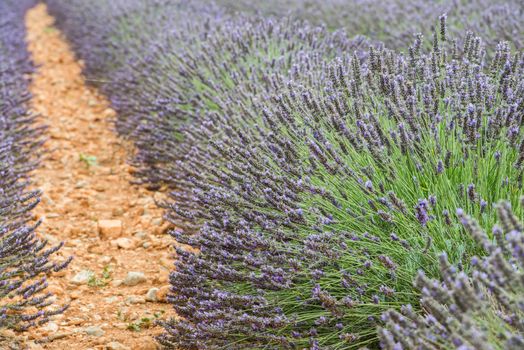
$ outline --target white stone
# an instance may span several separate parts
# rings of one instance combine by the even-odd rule
[[[118,247],[122,249],[132,249],[134,246],[134,242],[128,238],[122,237],[110,242],[113,243]]]
[[[123,284],[123,280],[117,279],[118,280],[114,280],[111,282],[112,286],[117,287],[121,286]]]
[[[96,337],[100,337],[104,335],[106,333],[98,326],[89,326],[84,329],[85,333],[88,335]]]
[[[118,301],[118,297],[116,296],[109,296],[111,297],[106,297],[104,300],[106,304],[111,304],[117,301]]]
[[[147,301],[143,298],[145,297],[137,296],[130,296],[126,298],[126,304],[143,304]]]
[[[93,275],[93,272],[88,270],[83,270],[78,273],[72,278],[71,278],[70,282],[77,285],[87,284],[89,280]]]
[[[59,328],[59,327],[56,323],[52,322],[48,322],[43,328],[45,330],[51,333],[57,332]]]
[[[146,301],[155,302],[159,299],[157,299],[157,294],[159,290],[160,289],[156,288],[152,287],[154,288],[149,289],[146,295],[145,299]]]
[[[128,286],[134,286],[144,282],[147,280],[143,272],[129,271],[123,283]]]
[[[134,233],[134,236],[139,239],[143,239],[147,238],[147,233],[143,231],[138,231]]]

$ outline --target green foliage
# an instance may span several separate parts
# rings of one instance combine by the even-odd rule
[[[86,166],[88,168],[92,167],[97,165],[97,160],[96,156],[88,155],[81,153],[79,155],[79,161],[83,162]]]
[[[111,269],[109,265],[106,265],[103,270],[100,278],[95,273],[91,273],[91,274],[88,281],[88,286],[93,287],[104,287],[108,285],[112,278],[111,275]]]

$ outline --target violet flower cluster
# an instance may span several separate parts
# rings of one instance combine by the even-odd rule
[[[415,286],[423,292],[420,304],[425,313],[417,315],[411,305],[402,306],[401,311],[391,311],[383,315],[385,327],[379,330],[383,349],[393,350],[408,349],[430,349],[493,350],[498,349],[515,350],[524,348],[524,226],[521,220],[513,214],[509,202],[500,202],[497,208],[499,224],[492,228],[495,243],[476,221],[459,210],[458,214],[465,228],[490,255],[483,257],[473,257],[471,261],[472,271],[468,274],[457,266],[450,265],[445,253],[440,256],[440,279],[431,279],[421,272],[417,277]]]
[[[496,37],[505,39],[504,30],[486,31],[498,26],[479,26],[489,45],[470,31],[456,38],[461,18],[439,17],[427,40],[420,34],[411,38],[405,52],[386,49],[383,45],[288,19],[267,19],[254,14],[229,14],[215,5],[194,13],[201,2],[156,1],[140,10],[140,1],[120,2],[116,10],[108,0],[98,0],[82,6],[82,1],[47,0],[86,66],[86,74],[99,82],[119,113],[118,130],[136,142],[138,179],[154,188],[170,186],[172,200],[164,204],[168,219],[176,225],[175,238],[195,249],[179,248],[175,269],[171,275],[172,293],[169,299],[180,317],[162,322],[166,330],[157,340],[167,348],[232,349],[356,349],[380,344],[376,326],[384,326],[382,315],[412,304],[413,313],[422,314],[421,290],[412,286],[420,270],[429,279],[439,278],[441,254],[467,274],[474,273],[470,257],[490,254],[488,248],[466,232],[457,207],[485,228],[496,225],[495,203],[504,198],[514,206],[516,216],[523,216],[517,204],[522,188],[524,160],[524,138],[521,131],[524,65],[522,54],[511,51],[520,41],[493,43]],[[507,31],[513,33],[519,22],[510,22]]]
[[[27,74],[31,73],[32,68],[25,45],[24,13],[36,2],[29,0],[7,0],[0,3],[0,183],[0,328],[23,330],[35,325],[47,322],[51,316],[63,312],[66,306],[57,306],[51,293],[46,292],[47,276],[54,271],[59,271],[67,265],[70,260],[60,263],[52,261],[51,256],[62,246],[48,247],[47,242],[37,237],[35,231],[39,223],[31,223],[31,211],[39,202],[39,191],[27,190],[29,172],[36,167],[38,150],[42,142],[41,129],[31,125],[36,117],[28,111],[29,94]]]

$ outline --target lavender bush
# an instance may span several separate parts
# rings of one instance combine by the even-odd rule
[[[440,255],[440,265],[441,275],[439,280],[429,279],[423,272],[417,276],[416,285],[422,292],[420,303],[425,313],[421,315],[415,313],[410,305],[402,307],[401,312],[395,311],[388,312],[384,316],[386,327],[380,330],[383,349],[458,349],[465,350],[522,349],[524,345],[524,311],[523,307],[524,287],[524,238],[522,221],[513,214],[509,203],[501,202],[497,209],[500,224],[493,227],[494,243],[476,221],[459,210],[458,214],[465,228],[490,255],[484,258],[474,257],[471,262],[472,270],[469,276],[455,266],[450,265],[446,255]]]
[[[34,117],[28,111],[29,94],[27,90],[28,82],[26,75],[31,72],[31,66],[25,46],[24,12],[36,2],[30,0],[14,1],[0,2],[0,90],[0,299],[0,328],[11,328],[17,330],[24,330],[32,326],[47,322],[51,316],[62,312],[66,306],[53,306],[54,302],[51,294],[45,292],[47,275],[65,267],[70,260],[60,263],[52,262],[51,257],[61,246],[47,248],[47,242],[36,237],[35,231],[39,223],[31,223],[31,211],[39,201],[39,192],[26,190],[29,181],[26,173],[35,168],[38,148],[42,142],[41,128],[31,127]]]
[[[338,59],[329,67],[321,88],[315,89],[293,83],[264,110],[265,125],[232,128],[227,138],[211,139],[211,152],[219,153],[226,159],[224,167],[217,168],[211,163],[201,163],[197,169],[208,178],[195,181],[197,188],[193,193],[204,223],[198,235],[174,234],[178,240],[199,249],[197,253],[178,250],[179,259],[171,279],[175,309],[184,319],[166,323],[167,334],[159,340],[165,345],[210,348],[229,346],[260,348],[268,347],[355,348],[376,343],[375,327],[384,311],[410,303],[418,310],[418,293],[411,285],[418,270],[423,270],[430,278],[438,276],[439,254],[446,252],[451,263],[460,264],[468,271],[471,256],[484,254],[484,249],[465,233],[454,213],[459,206],[486,227],[494,225],[493,203],[504,197],[515,205],[522,188],[522,136],[520,132],[523,64],[521,56],[512,54],[507,44],[498,44],[493,60],[486,62],[481,40],[469,33],[460,49],[450,38],[442,16],[442,28],[434,35],[432,49],[426,50],[421,36],[416,39],[407,56],[383,49],[371,49],[365,62],[351,56]],[[224,120],[207,122],[210,129],[217,128]]]
[[[177,42],[178,38],[173,38],[153,52],[154,68],[163,67],[156,71],[164,74],[142,74],[151,70],[137,69],[141,74],[142,86],[159,86],[152,91],[146,87],[141,90],[145,101],[154,101],[148,108],[141,104],[141,114],[127,121],[138,146],[138,152],[135,163],[139,169],[137,176],[144,182],[152,184],[168,184],[177,191],[171,193],[179,208],[177,220],[174,211],[172,217],[179,227],[191,232],[195,230],[193,219],[198,216],[194,211],[192,190],[196,181],[207,181],[207,175],[200,163],[213,164],[215,169],[226,165],[220,152],[208,151],[209,139],[231,139],[237,137],[230,134],[235,126],[242,126],[248,129],[262,122],[263,112],[259,105],[280,89],[288,78],[309,80],[314,85],[323,72],[320,68],[327,60],[348,51],[356,50],[363,44],[361,39],[349,40],[342,32],[331,34],[324,29],[286,20],[279,21],[240,17],[211,28],[207,36],[188,48],[176,50],[171,42]],[[158,80],[169,79],[169,83],[154,83]]]

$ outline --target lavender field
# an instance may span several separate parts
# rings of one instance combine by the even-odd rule
[[[166,299],[171,311],[155,318],[155,347],[163,349],[255,349],[524,350],[524,4],[521,0],[489,1],[266,0],[257,2],[241,0],[45,0],[46,8],[81,64],[84,80],[106,98],[115,112],[114,129],[119,138],[134,145],[128,159],[133,169],[133,185],[147,190],[163,213],[174,254],[170,255],[169,291]],[[45,130],[34,126],[28,103],[28,75],[34,68],[24,46],[23,14],[35,2],[8,0],[0,5],[0,40],[0,246],[1,286],[0,327],[22,330],[40,326],[68,308],[47,301],[45,273],[69,268],[70,257],[53,262],[53,255],[62,245],[45,249],[29,219],[40,192],[26,190],[26,176],[36,165]],[[136,342],[127,348],[147,349]]]

